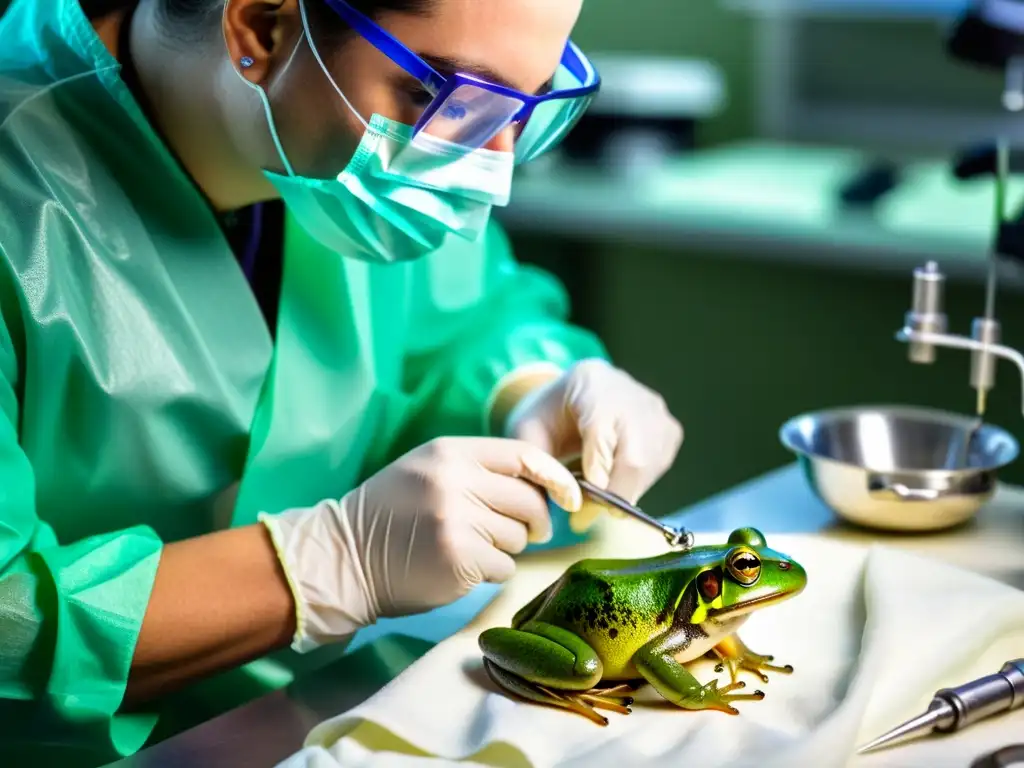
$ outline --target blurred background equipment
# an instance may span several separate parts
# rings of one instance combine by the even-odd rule
[[[627,13],[616,0],[589,0],[574,37],[608,77],[609,97],[570,137],[560,154],[517,178],[510,207],[500,212],[521,257],[553,271],[566,283],[576,320],[600,333],[617,362],[664,394],[688,435],[675,468],[642,500],[642,507],[655,514],[699,501],[793,459],[775,436],[792,414],[824,411],[858,403],[906,403],[974,417],[978,389],[986,391],[985,419],[1020,436],[1020,391],[1014,386],[990,388],[996,368],[989,356],[975,356],[972,392],[971,354],[939,354],[931,366],[907,365],[908,347],[894,343],[891,319],[907,311],[907,274],[932,261],[943,275],[942,315],[952,318],[980,317],[993,264],[1000,294],[997,338],[1010,349],[1024,346],[1024,260],[993,257],[995,138],[1011,147],[1003,194],[1004,241],[1024,200],[1015,145],[1024,150],[1024,115],[1005,109],[1016,66],[966,65],[976,47],[966,35],[988,11],[962,0],[683,0],[668,13],[662,0],[630,0]],[[667,86],[656,71],[715,71],[722,99],[686,99],[683,85]],[[641,116],[657,100],[624,96],[632,81],[666,97],[653,124]],[[1000,479],[1024,483],[1024,466],[1018,461],[1000,469]]]
[[[1003,106],[1014,113],[1024,109],[1024,4],[1017,0],[982,0],[967,9],[957,21],[949,38],[948,49],[955,58],[974,64],[999,70],[1005,73]]]
[[[1010,349],[1024,347],[1024,259],[1024,229],[1020,175],[1024,114],[1012,110],[1021,91],[1019,1],[1010,0],[680,0],[668,7],[663,0],[588,0],[573,39],[597,62],[605,82],[603,94],[560,151],[518,174],[510,207],[500,211],[520,258],[556,272],[570,293],[575,321],[599,331],[617,362],[664,395],[688,435],[676,467],[641,501],[654,514],[691,504],[792,460],[775,435],[791,415],[867,402],[911,403],[956,413],[975,412],[969,354],[938,354],[933,365],[907,365],[908,349],[892,342],[892,319],[907,312],[907,275],[933,260],[944,277],[941,314],[950,318],[977,317],[993,262],[999,285],[998,339]],[[1020,391],[1009,385],[986,390],[985,419],[1020,435]],[[993,180],[996,137],[1010,145],[1003,223],[993,252]],[[1024,462],[1002,468],[1000,478],[1024,484]]]
[[[592,60],[602,77],[601,91],[563,146],[564,154],[568,159],[579,162],[597,162],[613,171],[629,174],[655,167],[676,155],[697,147],[699,125],[706,120],[720,114],[726,99],[724,79],[719,69],[708,61],[608,53],[593,55]]]
[[[813,492],[841,517],[864,527],[893,531],[928,531],[946,529],[969,520],[995,493],[998,471],[1017,459],[1020,450],[1017,440],[1003,429],[986,424],[976,428],[973,418],[933,409],[888,406],[841,408],[800,415],[787,422],[780,431],[782,444],[796,455]]]
[[[988,394],[994,386],[997,361],[1000,357],[1017,365],[1024,392],[1024,355],[1000,344],[1001,326],[994,314],[1000,259],[1024,259],[1024,240],[1020,236],[1022,213],[1011,219],[1007,216],[1006,199],[1011,167],[1011,148],[1008,140],[1001,138],[963,155],[954,166],[954,174],[958,179],[992,176],[994,207],[992,241],[987,273],[984,316],[974,318],[970,337],[948,333],[942,293],[944,280],[936,263],[931,260],[923,270],[914,270],[913,304],[898,338],[909,343],[909,358],[913,363],[934,363],[936,346],[971,350],[970,384],[976,391],[976,411],[979,421],[984,417]],[[1024,4],[1018,0],[981,0],[964,11],[953,26],[948,39],[948,49],[959,60],[999,71],[1004,76],[1003,108],[1018,113],[1024,104]]]

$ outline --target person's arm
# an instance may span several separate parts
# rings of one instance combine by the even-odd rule
[[[415,264],[417,284],[406,358],[406,390],[412,393],[414,405],[396,452],[441,435],[501,434],[502,419],[525,393],[556,376],[580,359],[608,357],[602,343],[592,333],[567,323],[569,308],[566,291],[552,276],[534,267],[517,263],[502,227],[492,218],[482,243],[462,243],[452,238],[442,250]]]
[[[164,548],[134,654],[124,704],[129,707],[213,673],[232,668],[289,645],[295,630],[296,613],[292,596],[266,527],[256,524],[170,544]]]
[[[36,514],[34,472],[18,441],[17,360],[5,323],[0,318],[0,712],[0,762],[23,765],[61,754],[71,763],[103,764],[138,751],[151,732],[157,717],[149,712],[124,710],[126,687],[129,701],[137,704],[162,691],[289,644],[294,625],[293,599],[263,525],[256,525],[166,546],[150,528],[140,526],[63,544]]]

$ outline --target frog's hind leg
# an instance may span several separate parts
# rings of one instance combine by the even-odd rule
[[[604,726],[608,725],[608,719],[596,711],[594,707],[584,700],[582,695],[564,692],[560,694],[528,681],[503,669],[493,662],[485,658],[484,667],[491,680],[502,689],[520,698],[542,704],[567,709],[578,713],[598,724]]]
[[[608,724],[606,718],[595,711],[595,707],[627,714],[632,700],[622,685],[611,688],[597,688],[603,674],[603,666],[597,654],[585,640],[562,628],[539,621],[527,621],[521,629],[493,628],[482,632],[479,642],[485,658],[485,668],[493,681],[506,690],[528,700],[560,707],[575,711],[602,725]]]

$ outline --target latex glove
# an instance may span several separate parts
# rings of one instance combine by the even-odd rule
[[[338,502],[328,500],[314,507],[259,517],[270,532],[296,601],[297,629],[292,647],[302,653],[349,635],[381,618],[420,613],[455,601],[483,582],[501,583],[512,576],[516,567],[511,556],[524,550],[528,543],[549,541],[552,533],[547,494],[559,505],[575,511],[582,505],[581,490],[567,468],[538,447],[524,442],[498,438],[444,438],[415,449],[379,472]]]
[[[511,410],[505,428],[509,436],[526,441],[565,461],[581,455],[581,470],[587,480],[634,503],[665,473],[675,460],[683,439],[683,428],[668,410],[662,397],[602,359],[580,361],[567,371],[523,396]],[[580,514],[570,518],[574,530],[584,530],[594,522],[604,505],[587,503]]]

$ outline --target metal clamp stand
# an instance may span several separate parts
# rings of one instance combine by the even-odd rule
[[[954,175],[962,180],[991,173],[995,182],[995,232],[987,282],[985,315],[974,319],[970,337],[947,332],[947,319],[943,306],[945,278],[934,261],[914,270],[912,305],[896,338],[909,344],[908,357],[913,363],[930,364],[936,359],[936,347],[964,349],[971,352],[970,384],[977,392],[977,411],[979,418],[983,416],[988,392],[995,386],[996,361],[1001,357],[1015,364],[1022,377],[1022,415],[1024,411],[1024,355],[1000,343],[1000,325],[994,314],[997,268],[1001,257],[1024,261],[1024,213],[1011,218],[1006,217],[1006,188],[1011,166],[1011,155],[1006,141],[1000,141],[961,155],[954,164]],[[948,49],[953,56],[973,64],[1001,70],[1004,75],[1003,106],[1010,111],[1024,110],[1024,3],[1020,0],[980,0],[958,20],[948,41]]]

